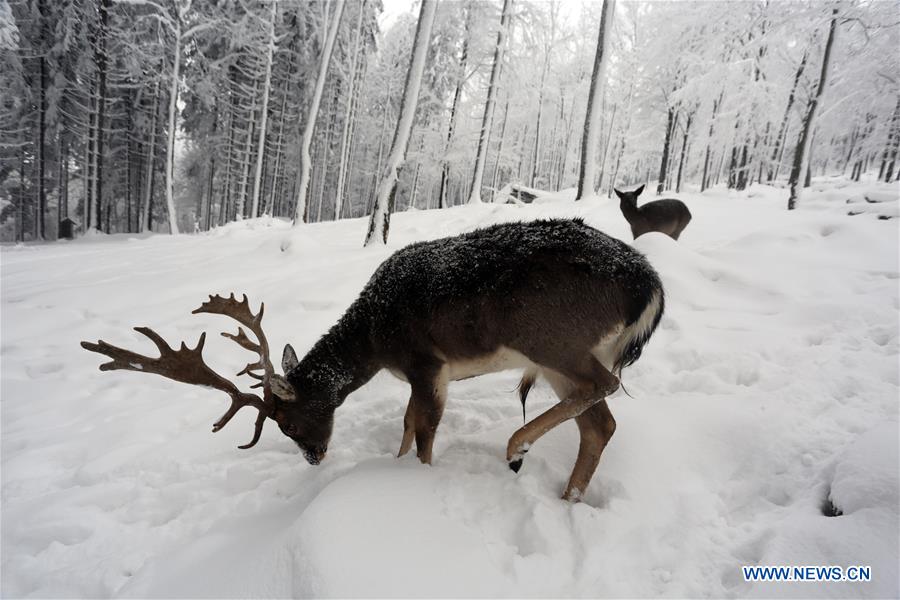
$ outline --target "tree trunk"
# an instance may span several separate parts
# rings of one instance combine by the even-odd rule
[[[203,229],[209,231],[212,225],[212,218],[214,191],[214,186],[216,163],[216,150],[214,149],[210,154],[209,161],[208,176],[206,188],[207,195],[205,221]],[[211,134],[211,138],[215,144],[218,126],[219,114],[219,105],[218,98],[214,100],[213,120]]]
[[[324,141],[322,145],[321,158],[318,167],[318,179],[319,189],[316,195],[317,202],[316,221],[319,222],[322,220],[322,210],[324,195],[324,190],[326,185],[328,173],[328,167],[331,162],[332,137],[336,126],[336,114],[340,96],[340,88],[335,81],[331,87],[334,91],[330,105],[330,115]]]
[[[97,45],[94,56],[98,74],[97,93],[97,104],[95,130],[95,145],[92,201],[93,199],[93,209],[91,213],[91,227],[99,231],[101,226],[101,205],[103,180],[104,152],[103,146],[107,79],[107,54],[106,47],[108,23],[108,13],[110,5],[110,0],[99,0],[99,27],[97,33]]]
[[[134,120],[133,116],[135,100],[133,95],[130,91],[125,98],[127,103],[126,112],[128,134],[127,138],[125,151],[126,189],[125,197],[126,211],[126,225],[125,232],[132,233],[133,213],[132,209],[133,197],[133,179],[134,171],[132,162],[133,150],[132,146],[133,144],[130,132],[134,130]]]
[[[389,112],[389,104],[386,104],[382,117],[382,122],[379,137],[379,144],[375,169],[372,175],[368,190],[366,194],[366,209],[365,214],[370,214],[374,207],[374,199],[376,187],[378,182],[377,178],[382,168],[382,164]],[[392,96],[392,82],[388,82],[387,98]]]
[[[229,68],[229,95],[228,136],[227,149],[225,155],[225,175],[224,188],[220,202],[219,225],[221,226],[228,222],[232,212],[233,198],[233,169],[235,141],[235,137],[237,110],[236,82],[237,70],[233,63]]]
[[[295,226],[304,220],[307,210],[307,200],[311,169],[311,163],[310,148],[322,97],[327,77],[328,69],[345,5],[345,0],[335,0],[337,4],[334,11],[332,22],[329,27],[319,64],[319,68],[312,100],[303,132],[300,151],[301,162],[295,214],[293,221]]]
[[[661,194],[665,188],[668,166],[671,142],[671,138],[674,133],[675,112],[674,108],[668,108],[667,115],[667,122],[666,135],[664,141],[663,151],[657,187],[657,195]]]
[[[498,30],[491,75],[483,116],[476,156],[475,168],[472,180],[472,187],[469,199],[470,204],[482,203],[481,191],[492,124],[493,112],[505,49],[505,42],[511,18],[512,0],[504,0],[500,26]]]
[[[347,164],[349,152],[348,148],[352,126],[355,103],[355,97],[360,92],[357,88],[359,48],[363,32],[363,17],[366,7],[366,0],[362,0],[358,8],[358,14],[351,58],[351,72],[349,89],[347,93],[346,109],[344,114],[342,135],[341,139],[338,178],[334,198],[334,220],[339,220],[341,214],[347,171]]]
[[[608,54],[606,50],[606,45],[612,42],[611,36],[615,13],[615,5],[614,0],[604,0],[601,17],[586,112],[584,132],[581,147],[581,160],[579,178],[577,188],[576,201],[596,194],[593,185],[596,180],[597,154],[601,123],[601,115],[600,106],[603,98],[605,70]]]
[[[170,90],[168,121],[168,136],[166,156],[166,202],[170,234],[179,234],[174,199],[174,159],[177,117],[178,88],[180,83],[181,39],[182,34],[180,20],[174,32],[175,37],[173,57],[173,65]]]
[[[610,122],[606,137],[604,141],[604,148],[600,162],[600,173],[597,187],[598,193],[602,194],[604,177],[608,177],[607,161],[610,147],[610,141],[612,137],[617,111],[617,104],[614,103],[611,113]]]
[[[277,16],[278,0],[272,0],[269,17],[269,38],[267,48],[265,73],[263,87],[263,94],[257,148],[257,153],[250,213],[251,218],[256,218],[259,212],[260,196],[261,192],[263,159],[265,154],[265,141],[267,129],[268,108],[273,58],[276,46],[275,23]]]
[[[453,98],[450,111],[448,130],[444,151],[445,156],[442,162],[442,170],[438,201],[438,208],[447,208],[448,202],[450,165],[446,155],[450,150],[457,117],[457,110],[465,79],[465,71],[467,67],[469,37],[474,13],[471,2],[466,2],[465,9],[466,13],[465,28],[462,48],[458,66],[458,74]]]
[[[65,142],[63,133],[60,131],[58,135],[58,141],[59,145],[58,178],[57,215],[57,239],[59,239],[60,227],[62,220],[68,217],[68,148]]]
[[[491,201],[493,201],[499,184],[499,171],[501,162],[507,123],[509,108],[509,100],[508,96],[505,103],[503,120],[501,126],[499,143],[497,153],[497,158],[491,181]]]
[[[364,245],[369,246],[379,240],[386,244],[389,231],[390,219],[400,170],[404,162],[415,115],[421,82],[427,56],[429,43],[436,10],[437,0],[422,0],[400,112],[386,166],[378,190]]]
[[[250,181],[251,165],[253,156],[252,145],[255,131],[256,117],[256,100],[259,84],[258,80],[254,80],[250,106],[247,121],[247,129],[244,141],[244,147],[241,157],[241,169],[238,196],[236,203],[235,216],[236,219],[242,219],[248,216],[247,210],[249,195],[251,192]]]
[[[542,138],[541,134],[545,85],[546,77],[549,70],[550,56],[550,51],[548,50],[543,67],[539,86],[538,107],[535,141],[533,146],[532,155],[532,165],[529,183],[529,187],[535,187],[536,181],[538,175],[540,156]]]
[[[720,93],[719,98],[713,102],[712,113],[710,119],[710,123],[704,161],[703,172],[701,180],[701,193],[709,187],[709,181],[708,177],[711,158],[711,149],[714,132],[715,120],[724,95],[724,88]]]
[[[838,15],[838,8],[833,8],[828,37],[825,46],[820,75],[816,92],[814,96],[810,98],[806,117],[802,125],[800,135],[795,153],[793,165],[789,181],[789,191],[788,210],[794,210],[800,197],[802,188],[800,186],[805,179],[804,167],[806,166],[806,158],[808,154],[818,105],[826,85],[831,52],[834,40]]]
[[[41,35],[41,54],[39,58],[39,70],[38,83],[39,87],[38,102],[39,124],[38,124],[36,161],[37,165],[37,181],[36,191],[38,200],[36,204],[36,223],[37,237],[42,240],[46,239],[45,230],[46,194],[45,178],[46,160],[46,124],[48,79],[47,74],[47,57],[48,47],[52,41],[47,26],[48,17],[45,13],[45,0],[39,0],[37,4]]]
[[[677,174],[676,185],[676,194],[681,192],[682,175],[684,166],[689,135],[693,114],[688,114],[683,137],[681,152]]]
[[[893,166],[898,152],[897,148],[900,143],[900,96],[898,96],[898,100],[895,106],[888,129],[888,136],[882,156],[881,165],[879,171],[878,179],[887,183],[890,182],[893,171]]]
[[[93,203],[92,199],[94,191],[93,176],[94,166],[94,155],[96,151],[96,141],[94,137],[96,133],[95,123],[96,119],[96,94],[91,94],[88,99],[88,116],[87,137],[82,168],[83,172],[82,182],[83,186],[81,203],[83,220],[82,225],[82,231],[86,232],[93,228],[91,214]],[[91,87],[96,90],[96,84],[91,80]],[[96,45],[95,36],[92,44]]]
[[[772,182],[777,175],[778,170],[777,165],[780,162],[780,153],[786,136],[788,123],[791,109],[795,101],[797,89],[808,59],[808,48],[804,53],[795,75],[787,104],[773,151],[771,161],[776,164],[774,172],[770,165],[768,177],[768,181]]]

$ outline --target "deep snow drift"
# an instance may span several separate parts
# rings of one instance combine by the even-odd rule
[[[521,423],[514,371],[452,384],[431,467],[396,457],[409,388],[382,373],[339,408],[328,458],[319,467],[308,466],[295,446],[270,423],[255,449],[236,449],[250,438],[254,410],[246,410],[215,436],[208,429],[228,405],[226,395],[138,373],[97,371],[103,358],[80,349],[79,341],[97,339],[152,354],[152,345],[130,328],[147,324],[173,343],[211,332],[204,356],[221,373],[237,372],[248,354],[215,332],[236,330],[227,318],[190,314],[210,293],[247,292],[254,305],[266,301],[265,328],[276,354],[287,341],[303,352],[334,322],[385,256],[408,242],[456,233],[501,221],[572,215],[630,243],[627,225],[610,199],[571,203],[566,192],[528,206],[483,205],[394,215],[389,248],[361,248],[366,222],[353,220],[290,229],[284,222],[263,219],[235,224],[202,236],[94,237],[70,243],[2,248],[2,595],[6,597],[564,596],[894,597],[898,596],[898,230],[896,217],[896,188],[818,180],[795,212],[785,212],[786,192],[758,186],[745,193],[680,194],[695,216],[679,242],[651,233],[634,243],[662,274],[667,293],[667,313],[640,361],[623,375],[631,398],[619,391],[609,401],[619,426],[581,505],[558,499],[578,449],[576,426],[566,423],[535,444],[518,476],[504,464],[505,441]],[[741,565],[871,565],[873,581],[866,583],[746,583]],[[552,404],[552,391],[540,383],[529,400],[529,419]],[[843,515],[825,517],[832,503]]]

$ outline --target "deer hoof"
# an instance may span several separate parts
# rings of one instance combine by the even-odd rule
[[[524,457],[527,452],[527,448],[523,448],[516,453],[511,455],[508,459],[508,465],[510,469],[514,472],[518,473],[523,463]]]
[[[562,494],[562,499],[571,503],[580,503],[581,501],[582,493],[580,489],[574,488],[569,488]]]

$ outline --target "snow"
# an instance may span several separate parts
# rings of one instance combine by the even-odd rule
[[[189,314],[212,293],[248,293],[253,308],[266,301],[265,328],[274,354],[288,341],[302,354],[336,321],[383,259],[403,245],[504,221],[573,216],[631,243],[628,227],[614,200],[571,201],[571,189],[528,206],[486,204],[394,215],[388,247],[362,248],[366,219],[297,227],[276,219],[245,220],[200,236],[96,236],[67,243],[2,247],[2,595],[6,597],[418,597],[422,596],[763,597],[898,597],[898,580],[898,384],[898,221],[877,218],[897,212],[896,187],[816,179],[796,211],[786,212],[787,190],[755,186],[743,194],[721,190],[679,194],[695,217],[678,242],[652,232],[634,242],[661,274],[667,291],[667,312],[639,362],[624,372],[625,388],[609,400],[619,426],[580,505],[559,500],[577,451],[577,427],[568,422],[533,444],[518,475],[505,465],[506,442],[522,421],[514,371],[453,383],[435,446],[435,464],[423,467],[412,455],[396,460],[409,387],[383,372],[338,409],[328,456],[319,467],[307,465],[296,446],[268,423],[256,448],[240,451],[252,432],[253,410],[243,411],[215,436],[208,429],[229,404],[225,394],[134,372],[99,372],[103,358],[80,349],[79,341],[101,339],[142,353],[155,351],[132,327],[147,324],[173,344],[209,332],[205,360],[226,376],[244,367],[249,354],[214,332],[236,329],[223,317]],[[741,565],[871,565],[873,580],[867,583],[747,583]],[[553,404],[553,392],[540,381],[529,396],[529,419]],[[847,216],[847,200],[868,195],[881,213]],[[843,515],[824,516],[828,501]]]

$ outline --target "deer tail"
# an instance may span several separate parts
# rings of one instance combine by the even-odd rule
[[[523,413],[523,422],[526,422],[526,414],[525,409],[527,397],[537,378],[537,369],[527,369],[523,374],[522,378],[518,386],[519,395]]]

